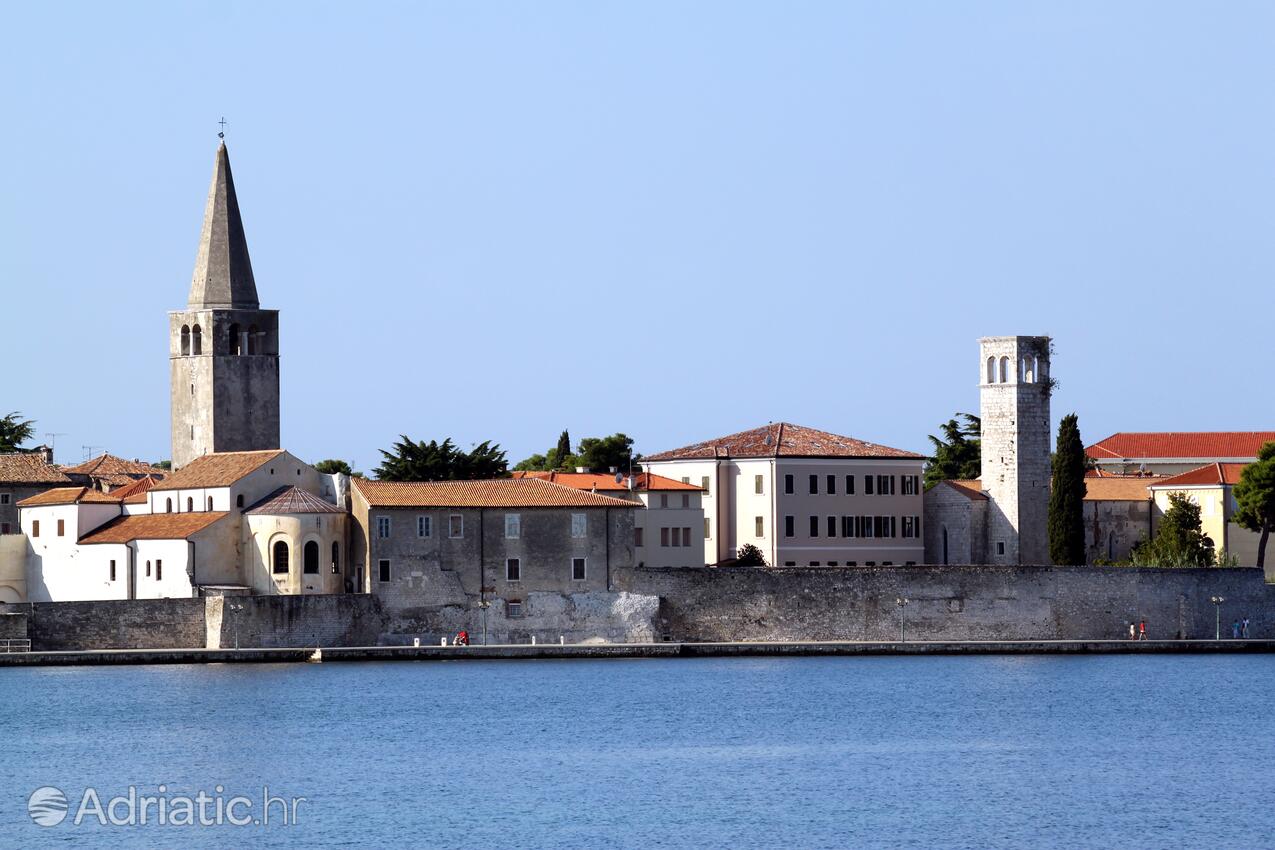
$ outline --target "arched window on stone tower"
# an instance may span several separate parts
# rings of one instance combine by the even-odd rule
[[[306,574],[319,574],[319,547],[317,542],[312,540],[305,543],[303,551],[303,572]]]
[[[202,333],[200,325],[196,324],[191,328],[191,353],[199,356],[202,352]]]
[[[242,342],[241,338],[240,327],[238,323],[233,323],[229,326],[228,333],[228,354],[237,356],[242,354]]]
[[[190,329],[188,325],[183,325],[180,334],[180,348],[182,356],[188,356],[190,352],[191,341],[190,336]]]
[[[254,324],[250,326],[247,339],[247,354],[252,355],[256,355],[261,353],[260,348],[260,336],[258,326]]]
[[[1009,358],[1005,356],[1000,358],[999,373],[999,381],[1002,383],[1009,383]]]
[[[991,384],[996,382],[996,363],[994,355],[987,358],[987,370],[986,383]]]
[[[273,564],[272,569],[274,574],[287,574],[289,570],[289,557],[288,546],[285,541],[281,540],[275,543],[272,550],[273,558]]]

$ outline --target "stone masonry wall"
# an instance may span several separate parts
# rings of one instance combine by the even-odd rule
[[[1129,623],[1145,619],[1150,638],[1212,638],[1214,631],[1213,594],[1226,597],[1221,612],[1225,633],[1233,619],[1249,616],[1252,637],[1275,638],[1275,587],[1267,586],[1262,572],[1254,569],[1150,569],[1079,567],[916,567],[830,569],[636,569],[617,576],[619,587],[661,598],[657,627],[661,638],[683,641],[772,640],[897,640],[902,620],[896,598],[906,597],[907,638],[947,640],[1114,639],[1127,637]]]

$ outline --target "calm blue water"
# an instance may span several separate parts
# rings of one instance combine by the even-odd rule
[[[1275,844],[1275,791],[1268,773],[1275,762],[1275,656],[1113,656],[487,662],[0,669],[3,769],[0,779],[0,844],[7,846],[175,846],[702,848],[979,847],[1269,847]],[[27,796],[41,785],[61,788],[77,808],[85,786],[94,786],[103,802],[135,785],[148,795],[164,782],[172,794],[224,786],[224,796],[304,796],[295,826],[269,826],[160,827],[36,826],[28,815]]]

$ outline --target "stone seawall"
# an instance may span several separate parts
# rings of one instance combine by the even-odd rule
[[[891,640],[899,638],[903,618],[895,599],[907,597],[906,624],[908,640],[1082,640],[1127,638],[1129,622],[1146,621],[1149,638],[1212,638],[1216,612],[1209,598],[1220,595],[1223,636],[1229,636],[1233,619],[1250,617],[1250,637],[1275,638],[1275,587],[1267,586],[1262,572],[1254,569],[1148,569],[1085,567],[996,567],[992,566],[784,569],[716,568],[663,569],[645,568],[617,572],[616,588],[660,597],[657,630],[661,639],[680,641]]]

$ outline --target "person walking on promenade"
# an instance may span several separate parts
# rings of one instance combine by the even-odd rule
[[[1136,640],[1136,626],[1132,621],[1129,625],[1129,640]]]
[[[1145,620],[1141,620],[1139,624],[1139,631],[1138,640],[1147,640],[1146,631],[1146,624]]]
[[[1249,639],[1249,618],[1245,617],[1242,621],[1241,630],[1241,637],[1245,639]]]
[[[1232,625],[1232,633],[1233,639],[1239,639],[1241,630],[1240,624],[1239,620],[1235,620]]]

